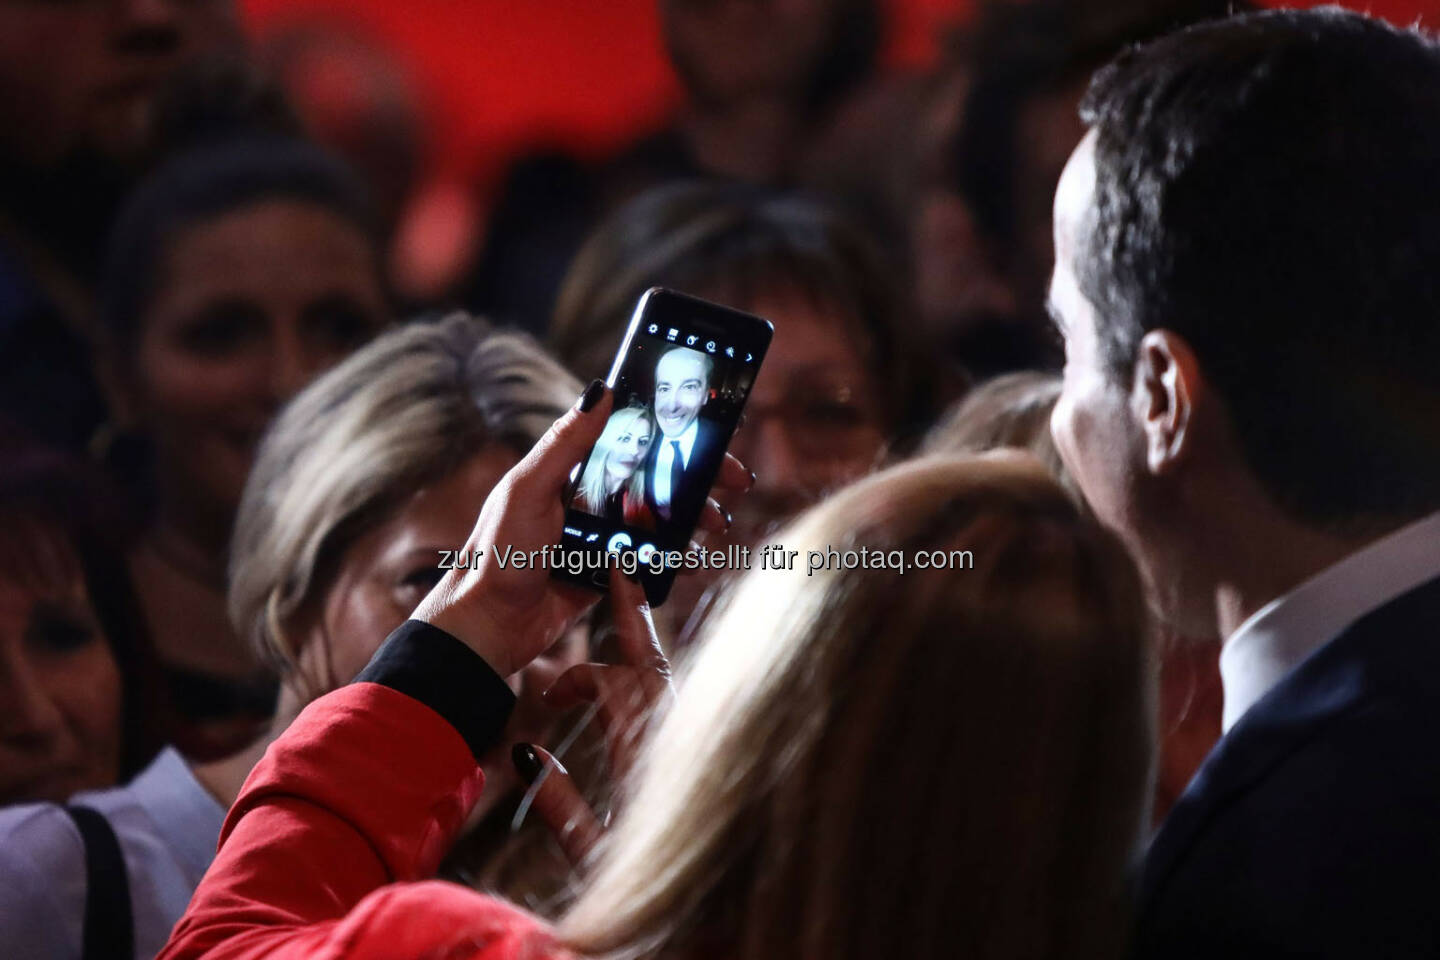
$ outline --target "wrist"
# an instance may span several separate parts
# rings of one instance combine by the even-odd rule
[[[462,601],[459,590],[443,588],[447,585],[443,582],[425,598],[413,613],[412,619],[419,620],[444,631],[463,643],[484,660],[491,670],[504,678],[516,672],[505,641],[513,633],[504,629],[489,612],[492,603],[473,589],[466,591]]]
[[[428,706],[449,722],[466,741],[477,761],[499,741],[516,699],[504,678],[462,641],[435,625],[411,619],[392,633],[356,680],[386,686]]]
[[[516,670],[502,640],[506,634],[492,621],[487,618],[468,615],[461,617],[443,611],[432,617],[416,616],[421,620],[456,637],[482,659],[496,673],[503,678],[509,677]]]

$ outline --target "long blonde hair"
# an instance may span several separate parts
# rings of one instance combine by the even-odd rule
[[[1023,371],[998,376],[976,386],[949,410],[924,438],[920,452],[924,454],[971,454],[1006,448],[1026,450],[1036,457],[1076,500],[1083,503],[1083,498],[1064,465],[1051,435],[1050,420],[1061,392],[1062,380],[1058,375],[1034,371]]]
[[[775,540],[799,555],[789,570],[754,569],[741,579],[685,668],[674,703],[647,740],[616,824],[596,853],[591,874],[558,929],[562,941],[582,955],[623,957],[688,955],[841,960],[881,956],[994,958],[1115,957],[1128,922],[1124,875],[1144,824],[1153,737],[1150,650],[1140,585],[1132,564],[1115,541],[1088,519],[1030,457],[1004,455],[923,458],[862,480],[801,516]],[[945,569],[847,569],[845,551],[863,548],[945,560]],[[805,559],[812,549],[827,558],[813,576]]]
[[[598,515],[603,515],[607,496],[606,481],[609,461],[615,452],[616,439],[643,417],[649,424],[652,437],[655,431],[654,417],[648,406],[630,405],[612,413],[581,476],[576,492],[576,502]],[[643,502],[645,490],[645,470],[637,468],[626,483],[627,491],[636,504]]]

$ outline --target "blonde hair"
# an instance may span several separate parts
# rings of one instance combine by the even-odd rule
[[[459,312],[433,322],[416,322],[380,337],[313,382],[286,407],[264,438],[242,498],[230,553],[229,613],[236,630],[286,675],[295,673],[299,651],[285,626],[304,605],[327,587],[329,570],[352,541],[391,512],[419,487],[441,479],[489,444],[504,444],[522,456],[572,403],[581,386],[526,335],[492,330],[485,322]]]
[[[1026,450],[1035,456],[1079,503],[1083,498],[1064,466],[1051,434],[1050,419],[1062,389],[1061,377],[1048,373],[1025,371],[995,377],[977,386],[947,412],[938,424],[928,432],[921,446],[921,454],[950,453],[978,453],[1005,448]]]
[[[1150,650],[1140,585],[1134,567],[1115,540],[1086,518],[1030,457],[1004,455],[921,458],[861,481],[804,514],[776,540],[801,554],[792,570],[754,570],[741,579],[686,667],[675,702],[646,743],[616,824],[598,850],[591,874],[558,931],[567,946],[590,956],[718,955],[769,958],[965,957],[970,958],[1115,957],[1128,923],[1124,876],[1144,824],[1153,738]],[[832,547],[839,551],[867,548],[971,558],[971,569],[844,569],[833,563],[809,576],[802,557]]]
[[[653,414],[647,406],[631,405],[612,413],[599,439],[577,486],[576,498],[581,506],[603,516],[607,498],[606,481],[609,460],[614,453],[617,438],[642,417],[649,423],[652,439],[656,428]],[[645,471],[637,468],[626,483],[630,496],[638,503],[643,502],[645,491]]]

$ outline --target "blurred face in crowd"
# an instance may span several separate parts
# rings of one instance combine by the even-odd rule
[[[879,459],[887,439],[877,386],[853,334],[853,322],[837,308],[816,302],[803,294],[779,291],[762,296],[746,308],[774,322],[775,334],[747,406],[743,428],[736,433],[729,450],[757,474],[756,488],[736,505],[736,536],[748,543],[818,499],[828,491],[870,471]]]
[[[0,0],[0,151],[34,166],[47,166],[78,152],[97,154],[112,161],[129,162],[144,150],[151,132],[156,95],[179,64],[234,42],[238,34],[232,0]]]
[[[273,199],[184,229],[169,242],[152,300],[143,318],[128,381],[136,418],[153,441],[161,488],[185,490],[206,508],[227,515],[238,503],[260,435],[280,406],[310,380],[370,338],[383,324],[386,313],[375,250],[361,229],[323,208],[297,201]]]
[[[62,576],[49,576],[75,564],[40,564],[41,568],[57,566],[57,570],[16,576],[0,571],[0,805],[26,801],[62,801],[77,791],[112,786],[120,775],[121,679],[111,649],[100,628],[77,568]]]
[[[663,355],[656,366],[656,375],[654,407],[658,424],[665,437],[672,440],[680,438],[695,420],[701,408],[708,398],[710,361],[702,353],[684,348],[676,348]]]
[[[662,0],[661,10],[670,56],[693,98],[705,105],[721,106],[774,97],[794,98],[804,89],[823,52],[835,16],[833,0]]]
[[[967,321],[986,316],[1008,316],[1014,312],[1013,294],[991,262],[968,204],[954,189],[949,169],[954,138],[958,135],[972,82],[969,70],[959,66],[942,79],[928,97],[915,131],[915,181],[920,185],[914,197],[910,223],[910,252],[913,263],[916,304],[928,334],[938,339],[955,327],[963,327]]]
[[[393,516],[369,530],[346,551],[316,613],[303,628],[301,662],[314,690],[331,690],[357,676],[389,634],[404,623],[441,576],[441,551],[457,551],[468,539],[481,505],[499,480],[520,458],[508,447],[492,443],[448,476],[416,492]],[[501,746],[483,761],[490,804],[504,796],[515,779],[508,756],[509,743],[542,739],[551,718],[539,697],[566,668],[585,659],[584,637],[564,639],[508,681],[519,699]]]
[[[911,225],[917,306],[927,334],[942,344],[948,334],[964,333],[992,319],[1013,317],[1017,310],[1015,290],[999,270],[985,244],[965,198],[947,188],[933,185],[918,198]]]
[[[991,238],[977,220],[967,198],[957,191],[945,167],[953,142],[936,140],[937,162],[929,164],[930,186],[919,196],[911,225],[917,301],[930,334],[943,340],[947,334],[968,332],[988,324],[1038,321],[1054,256],[1051,206],[1062,169],[1084,132],[1077,110],[1086,85],[1083,80],[1058,91],[1032,96],[1017,107],[1010,174],[1013,190],[1010,204],[1013,235],[1007,242]],[[942,90],[936,109],[954,108],[956,118],[940,117],[936,122],[958,128],[965,105],[962,98],[944,103]]]

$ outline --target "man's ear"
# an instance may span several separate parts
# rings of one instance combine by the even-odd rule
[[[1194,450],[1196,413],[1199,405],[1205,402],[1206,387],[1195,355],[1189,344],[1178,334],[1162,329],[1150,331],[1143,337],[1138,347],[1132,397],[1132,409],[1144,434],[1147,468],[1154,475],[1166,475],[1186,459]]]

